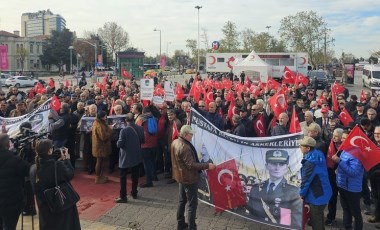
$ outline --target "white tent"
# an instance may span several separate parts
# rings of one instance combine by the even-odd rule
[[[244,71],[247,77],[248,75],[250,79],[254,81],[258,81],[260,79],[265,82],[268,77],[268,73],[270,66],[263,61],[255,52],[256,51],[252,51],[245,59],[234,66],[233,69],[234,73],[238,75],[240,72]]]

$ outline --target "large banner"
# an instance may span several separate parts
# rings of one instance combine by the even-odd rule
[[[154,83],[153,79],[141,79],[140,81],[140,85],[141,89],[140,96],[141,100],[152,100],[153,96],[154,88]]]
[[[126,114],[122,115],[119,115],[107,116],[107,121],[109,125],[113,125],[112,129],[121,129],[126,127],[125,118],[126,118]],[[91,117],[83,116],[81,119],[79,124],[78,124],[80,132],[86,132],[91,131],[93,124],[94,120],[95,122],[95,117]]]
[[[191,126],[196,133],[192,140],[201,162],[212,162],[217,165],[217,172],[215,176],[205,170],[201,174],[201,179],[199,183],[199,197],[202,202],[215,206],[216,210],[221,209],[254,221],[273,226],[289,229],[301,229],[302,217],[302,201],[299,194],[301,161],[303,157],[298,146],[298,140],[302,138],[302,133],[274,137],[256,138],[243,138],[219,130],[192,108]],[[240,186],[234,186],[234,178],[240,178]],[[235,171],[238,176],[235,177]]]
[[[35,132],[40,133],[47,132],[49,123],[48,119],[48,115],[50,110],[50,105],[51,97],[50,99],[46,101],[40,106],[35,110],[32,112],[19,117],[9,118],[0,117],[0,121],[2,125],[3,124],[5,123],[6,127],[6,129],[10,129],[8,130],[8,134],[11,138],[12,137],[16,136],[19,132],[19,127],[22,123],[26,122],[30,122],[32,125],[32,130]]]
[[[8,70],[8,47],[5,45],[0,45],[0,70]]]

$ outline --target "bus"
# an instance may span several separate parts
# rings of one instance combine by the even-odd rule
[[[274,78],[282,78],[283,74],[284,67],[286,66],[295,72],[298,72],[306,76],[308,71],[308,54],[303,52],[301,53],[256,53],[265,63],[269,65],[268,75]],[[248,57],[249,53],[206,53],[206,72],[211,73],[227,73],[233,70],[233,66],[237,64],[243,60]]]
[[[143,64],[144,72],[148,70],[159,70],[160,68],[160,63],[156,63],[158,64]]]

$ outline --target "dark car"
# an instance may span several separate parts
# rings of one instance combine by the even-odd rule
[[[312,80],[313,82],[314,77],[317,77],[318,83],[317,89],[324,89],[330,87],[334,80],[331,76],[327,74],[327,72],[320,70],[315,70],[313,71],[309,71],[307,75],[309,79],[309,85],[312,85]]]

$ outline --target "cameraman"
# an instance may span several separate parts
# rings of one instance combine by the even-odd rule
[[[9,149],[9,135],[1,133],[0,136],[0,229],[16,229],[17,223],[22,209],[24,205],[23,200],[24,195],[23,191],[24,179],[25,177],[29,176],[29,170],[30,166],[29,163],[23,160],[19,156],[15,156]]]
[[[32,129],[32,124],[28,122],[24,122],[19,126],[20,134],[17,136],[17,140],[22,142],[15,142],[15,148],[17,152],[17,155],[21,157],[25,161],[31,164],[34,164],[35,159],[34,144],[35,138],[34,134],[36,134]],[[25,205],[23,211],[23,215],[35,215],[36,211],[33,198],[34,196],[31,183],[28,176],[26,177],[24,190],[25,194]]]

